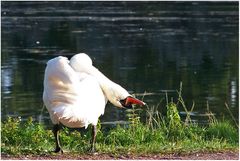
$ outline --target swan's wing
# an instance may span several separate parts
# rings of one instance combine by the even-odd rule
[[[78,83],[79,85],[79,90],[77,93],[77,100],[72,104],[67,105],[69,106],[61,106],[57,108],[54,110],[55,114],[59,118],[60,122],[69,127],[81,127],[85,126],[85,128],[90,124],[96,125],[98,121],[99,116],[103,114],[104,114],[105,107],[106,103],[106,99],[97,81],[93,76],[89,75],[84,75],[86,76],[81,76],[81,82],[80,79]]]
[[[67,103],[71,104],[73,102],[77,99],[77,95],[76,93],[79,88],[79,85],[77,84],[78,80],[78,77],[76,73],[71,67],[68,63],[68,59],[60,56],[60,57],[55,58],[48,61],[47,66],[45,70],[44,81],[44,85],[43,100],[48,109],[52,108],[62,103]]]

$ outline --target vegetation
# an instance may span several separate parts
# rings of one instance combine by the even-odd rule
[[[130,110],[127,110],[128,114],[129,124],[122,126],[118,125],[117,127],[107,131],[102,128],[99,122],[96,144],[97,152],[102,153],[120,154],[123,153],[139,154],[156,153],[185,153],[201,151],[238,150],[238,128],[229,121],[218,121],[209,111],[209,124],[205,126],[201,126],[195,123],[192,123],[189,113],[193,110],[194,104],[189,112],[188,112],[181,97],[181,92],[180,90],[178,101],[175,103],[171,101],[166,103],[167,113],[165,117],[155,109],[159,107],[147,107],[147,111],[143,111],[134,108]],[[31,118],[26,122],[22,122],[18,119],[9,117],[6,121],[2,122],[1,135],[1,139],[2,143],[1,148],[2,153],[14,155],[19,154],[42,154],[51,153],[55,146],[54,137],[51,130],[45,129],[43,125],[38,123],[34,123]],[[60,134],[61,143],[65,151],[81,153],[87,152],[90,147],[91,134],[91,130],[83,132],[66,128],[63,128]],[[187,114],[185,120],[178,115],[178,106],[183,106]],[[147,114],[147,118],[145,122],[140,121],[140,112],[144,112]]]

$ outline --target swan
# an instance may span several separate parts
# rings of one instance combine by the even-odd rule
[[[145,105],[145,103],[131,96],[124,88],[110,80],[95,67],[92,64],[91,58],[87,54],[81,53],[74,55],[69,61],[67,57],[59,56],[48,61],[47,64],[44,75],[44,82],[43,101],[49,113],[53,126],[53,132],[56,144],[55,152],[59,152],[63,153],[59,140],[59,136],[60,124],[72,128],[79,128],[83,127],[87,128],[90,123],[92,126],[92,132],[91,151],[95,152],[95,143],[97,131],[97,127],[96,127],[99,117],[104,114],[105,107],[108,100],[114,105],[121,108],[131,108],[132,104]]]

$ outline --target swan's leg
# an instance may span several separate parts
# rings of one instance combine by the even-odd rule
[[[97,127],[98,126],[94,125],[92,127],[92,137],[91,148],[91,152],[95,152],[95,144],[97,132]]]
[[[56,153],[60,152],[63,153],[63,152],[60,145],[59,139],[59,135],[60,125],[59,124],[55,124],[53,127],[53,131],[52,129],[54,135],[56,144],[56,148],[54,152]]]

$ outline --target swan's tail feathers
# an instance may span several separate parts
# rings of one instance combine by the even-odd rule
[[[78,112],[71,107],[70,107],[61,106],[53,109],[53,117],[57,118],[59,122],[60,122],[64,125],[71,128],[78,128],[83,127],[87,128],[90,123],[90,121],[82,114]]]

